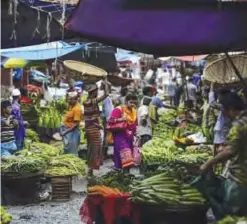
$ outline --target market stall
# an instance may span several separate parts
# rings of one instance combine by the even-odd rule
[[[184,116],[185,110],[181,107],[178,111],[169,110],[161,113],[159,121],[154,131],[153,139],[145,144],[141,151],[141,176],[139,177],[120,171],[113,171],[99,178],[89,180],[88,187],[88,195],[81,208],[81,213],[82,220],[89,224],[95,221],[98,223],[115,223],[118,217],[123,217],[118,223],[161,223],[165,221],[167,223],[197,223],[206,223],[207,200],[189,183],[199,174],[199,165],[205,161],[213,155],[213,147],[204,138],[201,145],[189,136],[195,133],[201,132],[201,127],[188,122],[184,128],[179,126],[178,118]],[[106,209],[105,206],[112,206],[113,209]],[[118,207],[118,203],[121,203],[122,207]]]
[[[28,131],[28,137],[26,145],[27,149],[16,152],[14,155],[6,158],[2,158],[1,166],[2,190],[1,194],[2,200],[2,204],[5,205],[28,204],[38,202],[42,199],[41,193],[42,191],[42,181],[45,181],[51,184],[52,188],[49,198],[51,200],[69,200],[70,198],[72,186],[71,181],[71,176],[84,176],[86,173],[86,162],[74,155],[63,155],[63,146],[58,146],[39,142],[38,134],[31,130]]]

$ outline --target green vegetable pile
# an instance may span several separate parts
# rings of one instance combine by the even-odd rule
[[[182,184],[174,179],[167,173],[163,173],[158,175],[145,179],[134,186],[131,191],[131,197],[134,202],[139,203],[149,204],[156,205],[165,205],[171,207],[183,207],[203,205],[207,202],[202,195],[197,190],[186,184]]]
[[[142,158],[141,165],[144,167],[152,165],[159,165],[169,161],[174,161],[176,157],[176,153],[178,152],[178,149],[173,141],[174,140],[166,140],[159,138],[153,138],[152,140],[146,143],[143,147],[141,152],[142,156]]]
[[[1,206],[1,224],[9,224],[12,220],[12,216],[7,212],[5,208]]]
[[[27,138],[26,139],[31,141],[32,142],[39,142],[39,135],[36,133],[38,132],[36,132],[31,129],[26,129],[27,134]]]
[[[34,154],[44,154],[50,156],[56,156],[62,154],[62,149],[45,143],[35,142],[31,144],[29,149],[27,150],[30,152]]]
[[[242,217],[232,216],[228,216],[218,222],[216,223],[219,224],[243,224],[247,222],[247,217]]]
[[[64,155],[60,155],[56,157],[53,157],[49,163],[47,168],[45,171],[45,175],[48,176],[58,176],[75,175],[79,175],[84,176],[86,173],[86,162],[83,160],[82,160],[76,156],[71,154],[66,154]]]
[[[117,188],[122,192],[129,192],[131,188],[130,187],[131,184],[136,180],[135,176],[126,172],[114,170],[115,171],[111,171],[104,175],[100,177],[94,177],[88,180],[88,186],[100,185],[109,186],[107,187]]]
[[[171,176],[176,179],[178,179],[186,183],[189,183],[195,176],[199,175],[199,169],[200,165],[204,163],[209,157],[209,155],[205,153],[200,153],[202,154],[174,154],[174,156],[173,160],[168,161],[168,160],[162,164],[161,163],[155,171],[153,171],[149,169],[144,170],[144,174],[147,178],[148,177],[165,172],[166,172]]]
[[[42,113],[39,114],[38,126],[44,128],[60,128],[62,119],[63,119],[64,114],[59,113],[57,109],[53,107],[51,107],[43,110]]]
[[[201,164],[203,163],[210,158],[209,154],[207,153],[193,153],[191,154],[182,154],[177,156],[176,161],[179,162],[192,165]]]
[[[37,158],[18,156],[14,156],[16,157],[10,157],[3,161],[2,160],[1,167],[1,171],[4,173],[21,173],[19,174],[28,173],[33,173],[41,171],[45,169],[47,165],[46,161],[42,158]]]
[[[198,146],[194,145],[196,146],[187,146],[185,150],[188,153],[209,153],[207,154],[212,155],[214,150],[214,146],[212,145],[196,145]]]

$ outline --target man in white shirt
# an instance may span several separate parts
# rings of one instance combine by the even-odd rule
[[[139,108],[137,113],[138,123],[137,133],[141,138],[141,146],[143,145],[150,140],[151,140],[152,136],[152,125],[151,120],[149,116],[149,106],[152,100],[152,97],[151,97],[153,93],[152,91],[152,87],[147,86],[143,88],[143,92],[144,96],[141,102],[141,106]]]
[[[175,97],[177,85],[176,84],[176,78],[174,78],[169,82],[168,87],[168,94],[170,101],[170,105],[173,106],[175,105]]]
[[[188,82],[184,87],[185,102],[186,102],[188,108],[195,108],[196,106],[196,101],[197,97],[196,99],[197,88],[193,83],[193,78],[189,78],[188,81]]]

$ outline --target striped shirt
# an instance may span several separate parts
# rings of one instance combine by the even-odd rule
[[[234,154],[234,158],[231,161],[229,167],[229,177],[236,181],[237,182],[246,186],[247,186],[247,111],[243,111],[235,120],[233,123],[232,128],[231,128],[227,137],[228,141],[228,145],[229,145]]]
[[[94,99],[88,99],[83,103],[84,107],[84,117],[86,127],[88,123],[88,125],[89,125],[93,123],[99,123],[100,119],[100,112],[98,104],[97,98],[92,98]]]
[[[7,118],[3,117],[1,117],[1,143],[6,143],[10,142],[15,141],[14,132],[14,127],[12,122],[8,127],[6,124]]]

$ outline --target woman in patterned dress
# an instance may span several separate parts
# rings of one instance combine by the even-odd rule
[[[88,96],[87,100],[83,103],[84,107],[85,132],[86,134],[87,143],[88,151],[88,175],[93,175],[93,170],[98,170],[103,161],[102,150],[102,140],[101,133],[102,127],[100,124],[100,112],[99,108],[98,103],[102,101],[109,95],[108,86],[106,83],[104,93],[102,96],[98,97],[98,90],[97,85],[93,85],[88,91]]]

